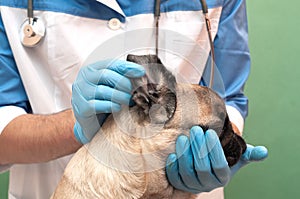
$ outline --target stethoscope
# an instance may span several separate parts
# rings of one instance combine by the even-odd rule
[[[35,47],[44,37],[46,32],[46,28],[43,22],[40,18],[34,17],[33,12],[33,0],[28,0],[27,15],[27,19],[25,20],[21,26],[20,32],[20,36],[21,42],[25,47]],[[208,15],[208,10],[206,2],[206,0],[200,0],[202,6],[202,10],[204,15],[206,26],[207,31],[211,50],[211,69],[209,87],[212,88],[214,76],[214,68],[215,58],[214,47],[212,39],[211,29],[210,22]],[[158,54],[159,27],[160,9],[160,0],[155,0],[155,10],[154,14],[155,24],[155,52],[157,56]]]
[[[33,47],[37,45],[44,37],[46,30],[45,26],[42,20],[39,18],[33,16],[33,0],[28,0],[27,13],[27,19],[25,20],[21,26],[20,31],[20,36],[21,42],[24,46],[29,47]]]
[[[215,57],[214,48],[211,31],[211,27],[209,18],[208,13],[208,8],[206,2],[206,0],[200,0],[202,7],[203,14],[205,19],[206,27],[209,39],[210,46],[211,52],[211,63],[210,78],[208,87],[211,88],[212,88],[214,79],[214,71]],[[160,4],[161,0],[156,0],[155,5],[155,10],[154,14],[155,22],[155,39],[156,37],[155,44],[155,53],[158,57],[158,53],[159,33],[159,26],[160,8]]]

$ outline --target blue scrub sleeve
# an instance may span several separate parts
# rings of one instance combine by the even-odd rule
[[[12,51],[6,34],[4,25],[2,19],[0,12],[0,44],[1,42],[0,49],[0,108],[6,106],[16,106],[22,108],[27,112],[30,112],[31,109],[29,103],[22,81],[16,65]]]
[[[241,116],[245,119],[248,113],[248,99],[244,94],[244,85],[248,78],[250,71],[250,56],[248,44],[248,27],[246,11],[246,5],[245,0],[224,0],[224,4],[219,25],[219,28],[214,41],[215,53],[215,61],[216,67],[215,78],[213,89],[217,91],[224,99],[226,104],[235,108],[240,112]],[[208,58],[207,66],[205,70],[200,84],[207,86],[209,81],[211,60]]]

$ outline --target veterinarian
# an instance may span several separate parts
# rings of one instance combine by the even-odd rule
[[[88,143],[100,127],[108,113],[119,111],[121,104],[128,104],[130,100],[131,85],[129,79],[143,76],[145,72],[141,66],[124,61],[123,55],[133,50],[132,43],[144,42],[140,53],[154,53],[155,34],[140,34],[144,29],[155,30],[155,0],[133,0],[83,0],[71,1],[51,0],[34,0],[32,8],[29,1],[21,0],[17,1],[1,0],[0,5],[0,167],[1,171],[10,170],[9,199],[40,199],[49,198],[56,186],[70,158],[83,144]],[[248,111],[248,101],[242,90],[249,74],[250,66],[247,32],[247,22],[245,0],[208,0],[207,3],[215,54],[216,69],[224,85],[222,89],[217,86],[212,87],[219,93],[223,93],[230,119],[235,129],[242,133],[245,119]],[[264,159],[267,155],[267,150],[263,147],[256,147],[249,145],[241,160],[233,168],[229,168],[217,136],[214,131],[204,134],[201,128],[194,127],[190,130],[195,136],[195,140],[190,140],[185,136],[180,136],[176,143],[176,151],[165,161],[168,180],[175,188],[199,194],[199,198],[223,198],[223,188],[230,180],[236,171],[248,163]],[[207,85],[210,61],[209,56],[210,49],[204,21],[203,11],[200,1],[162,0],[159,5],[160,11],[159,23],[160,27],[159,41],[161,51],[157,53],[168,68],[179,78],[186,82]],[[100,46],[104,53],[94,59],[95,63],[91,65],[84,65],[92,52]],[[112,58],[120,58],[107,68],[108,60]],[[213,148],[200,147],[214,142]],[[177,56],[181,49],[184,56]],[[195,69],[191,63],[197,62]],[[167,54],[168,50],[176,53]],[[182,57],[188,57],[189,62]]]

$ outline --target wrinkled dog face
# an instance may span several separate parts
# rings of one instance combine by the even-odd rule
[[[132,55],[128,55],[127,60],[141,65],[145,67],[146,73],[144,77],[136,79],[132,79],[133,91],[133,99],[138,107],[139,122],[148,122],[158,124],[164,124],[166,128],[168,125],[173,127],[174,123],[185,122],[173,118],[178,118],[175,114],[178,103],[178,99],[184,94],[175,92],[181,85],[176,83],[175,77],[166,69],[157,56],[153,55],[144,55],[140,56]],[[196,115],[191,117],[199,117],[204,118],[199,123],[191,125],[200,125],[205,131],[209,128],[213,129],[217,132],[225,154],[229,166],[234,166],[240,158],[242,154],[246,149],[246,144],[242,137],[241,137],[234,132],[230,123],[223,100],[214,92],[209,88],[196,85],[195,84],[194,89],[197,96],[197,101],[187,101],[184,105],[186,109],[193,103],[201,107],[200,112]],[[184,114],[183,117],[187,117],[191,114]]]

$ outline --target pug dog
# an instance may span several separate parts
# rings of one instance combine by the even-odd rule
[[[219,95],[209,88],[198,85],[176,83],[176,79],[165,67],[156,55],[128,55],[127,60],[144,66],[147,74],[141,78],[131,79],[133,88],[132,98],[135,103],[131,106],[124,106],[120,112],[112,114],[107,118],[99,131],[90,142],[82,147],[76,152],[67,166],[63,175],[52,197],[54,199],[79,199],[86,198],[121,199],[126,198],[137,199],[160,198],[195,198],[196,195],[175,189],[169,184],[165,172],[165,164],[168,154],[175,152],[175,140],[181,134],[189,135],[189,129],[197,124],[205,130],[213,129],[217,132],[229,166],[236,164],[246,149],[246,142],[234,130],[228,117],[223,99]]]

